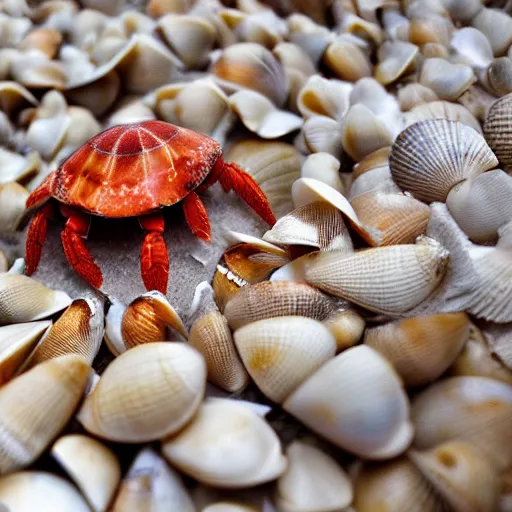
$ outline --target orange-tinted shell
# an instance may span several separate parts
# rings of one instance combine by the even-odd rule
[[[151,120],[146,122],[114,126],[92,138],[70,156],[53,174],[49,184],[51,195],[63,203],[79,207],[91,213],[107,217],[127,217],[143,214],[160,207],[177,203],[198,186],[213,169],[222,152],[221,147],[215,140],[187,129],[164,122]]]

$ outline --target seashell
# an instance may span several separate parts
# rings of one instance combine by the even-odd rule
[[[182,343],[155,342],[138,346],[122,354],[109,364],[93,391],[88,395],[77,417],[87,431],[100,437],[118,442],[133,443],[155,440],[176,432],[186,424],[194,414],[202,401],[206,378],[206,365],[201,355],[194,349]]]
[[[472,512],[497,510],[501,483],[499,473],[492,463],[481,452],[471,445],[466,443],[451,441],[440,445],[428,451],[420,452],[413,450],[409,452],[408,456],[434,488],[449,504],[455,512]]]
[[[288,70],[295,70],[301,73],[306,78],[317,73],[313,62],[309,56],[299,45],[288,42],[280,42],[274,46],[272,52],[280,62],[286,72]]]
[[[493,323],[495,324],[486,324],[484,333],[494,358],[496,358],[510,369],[512,369],[512,351],[510,347],[510,326],[507,324],[502,325]]]
[[[277,219],[294,209],[290,193],[292,183],[300,177],[300,169],[301,165],[299,154],[293,145],[279,142],[252,140],[244,140],[232,145],[226,156],[226,161],[235,162],[253,177],[269,200],[272,209]]]
[[[456,121],[464,124],[481,134],[482,129],[478,120],[467,108],[462,105],[445,101],[434,101],[419,105],[413,108],[405,115],[406,125],[407,127],[415,123],[432,119],[445,119],[449,121]]]
[[[171,468],[157,453],[150,448],[144,448],[139,452],[127,473],[122,481],[115,500],[112,506],[112,512],[137,512],[144,511],[163,512],[168,509],[171,502],[180,512],[195,512],[196,509],[178,473]]]
[[[114,298],[110,299],[111,303],[105,316],[105,322],[104,337],[106,345],[112,354],[116,357],[127,350],[122,334],[121,329],[122,318],[124,313],[126,310],[126,306]]]
[[[492,93],[498,96],[503,96],[512,92],[512,60],[508,57],[501,57],[493,60],[490,64],[487,70],[487,82]]]
[[[126,124],[156,119],[156,117],[152,110],[147,106],[137,97],[128,97],[121,100],[116,111],[111,114],[108,119],[105,126],[109,128],[119,124]]]
[[[354,506],[358,512],[373,512],[379,508],[384,512],[439,512],[444,509],[444,504],[417,468],[405,456],[401,458],[379,464],[364,464],[362,469],[357,475],[354,482]]]
[[[121,330],[122,338],[127,349],[129,349],[141,344],[163,341],[168,340],[167,328],[172,329],[186,339],[188,335],[187,331],[180,317],[163,294],[155,290],[145,293],[133,300],[125,310],[121,322]]]
[[[0,385],[4,384],[11,379],[21,365],[30,353],[40,339],[48,330],[51,325],[51,321],[42,321],[17,324],[0,327]]]
[[[509,438],[512,419],[512,386],[489,378],[468,376],[448,378],[432,385],[415,397],[411,411],[412,419],[416,433],[414,444],[418,450],[426,450],[448,441],[459,441],[469,443],[488,457],[501,469],[509,468],[512,461],[512,450],[505,441]]]
[[[307,119],[303,126],[302,132],[307,150],[313,153],[327,153],[337,157],[341,156],[342,150],[342,130],[340,125],[337,121],[325,116],[312,116]]]
[[[459,21],[464,24],[469,24],[482,8],[482,4],[480,0],[445,0],[443,3],[453,21]]]
[[[181,471],[203,484],[221,488],[239,488],[255,486],[275,479],[283,473],[286,467],[286,458],[282,455],[279,439],[268,423],[251,409],[235,400],[209,398],[201,406],[187,428],[174,437],[163,440],[162,451],[165,458]]]
[[[394,182],[391,176],[390,166],[386,164],[382,167],[377,167],[366,172],[357,177],[351,185],[348,196],[349,200],[351,201],[360,196],[372,193],[380,192],[384,194],[389,194],[394,195],[403,193],[400,189]],[[354,177],[358,174],[354,170],[352,176]],[[356,169],[357,164],[353,167]]]
[[[226,319],[219,311],[214,301],[214,291],[208,283],[199,299],[198,312],[194,315],[198,317],[193,323],[190,331],[189,344],[202,354],[206,362],[208,374],[208,380],[225,391],[232,392],[239,392],[247,386],[249,377],[236,351],[233,339]]]
[[[19,511],[38,510],[38,512],[67,512],[71,510],[75,512],[90,512],[89,507],[75,487],[64,479],[53,474],[40,471],[24,471],[0,477],[0,501],[6,510]]]
[[[32,24],[31,20],[25,17],[13,17],[9,16],[4,13],[0,13],[0,24],[2,35],[0,39],[0,45],[3,47],[10,47],[18,45],[23,39],[27,33],[31,28]]]
[[[332,71],[341,79],[351,82],[355,82],[361,78],[372,76],[372,65],[365,53],[355,44],[345,37],[341,36],[333,40],[327,47],[323,57],[323,61],[328,68]]]
[[[288,447],[286,451],[288,466],[284,474],[279,477],[276,487],[276,503],[279,509],[284,512],[295,512],[307,510],[339,510],[351,504],[353,496],[352,485],[347,475],[339,464],[327,454],[319,449],[299,441],[293,441]]]
[[[62,34],[58,30],[50,28],[37,28],[30,31],[17,46],[17,48],[24,51],[35,49],[39,50],[46,54],[49,59],[54,59],[63,40]]]
[[[358,178],[363,174],[377,168],[381,168],[387,166],[389,162],[389,154],[391,149],[391,145],[380,149],[370,154],[362,160],[354,165],[353,170],[353,177],[354,182]]]
[[[446,271],[449,256],[448,251],[432,238],[422,237],[418,243],[374,248],[352,253],[342,253],[338,252],[322,253],[306,268],[306,281],[325,291],[355,303],[372,311],[393,315],[407,311],[419,304],[433,292],[442,280]]]
[[[329,315],[323,323],[335,338],[338,353],[355,345],[360,341],[365,329],[366,323],[363,317],[354,310],[347,308],[339,307],[337,311]]]
[[[398,80],[401,76],[413,68],[419,51],[417,46],[407,42],[396,40],[394,41],[386,41],[378,48],[378,58],[379,62],[375,69],[375,77],[379,83],[386,85]]]
[[[310,18],[301,14],[291,14],[287,20],[289,36],[290,41],[299,46],[309,55],[313,63],[317,64],[322,57],[328,44],[332,39],[332,34],[326,27],[316,23]]]
[[[352,84],[338,80],[332,79],[328,80],[318,75],[312,75],[308,80],[300,91],[297,100],[297,105],[300,112],[305,118],[309,118],[313,116],[326,116],[338,121],[342,120],[349,109],[349,97],[352,90]]]
[[[351,204],[361,223],[373,234],[371,246],[401,244],[413,244],[417,237],[425,233],[430,216],[430,210],[428,206],[412,197],[402,194],[389,193],[373,190],[373,191],[360,195],[351,199]]]
[[[238,114],[244,125],[251,131],[265,139],[277,138],[292,132],[301,128],[303,122],[302,118],[292,113],[282,110],[277,109],[267,97],[259,93],[249,90],[242,90],[233,94],[229,99],[231,106]]]
[[[462,123],[440,119],[435,119],[416,123],[410,126],[403,131],[393,145],[390,157],[390,166],[392,175],[397,185],[413,194],[416,198],[425,202],[444,201],[452,187],[463,180],[473,178],[497,165],[498,161],[484,139],[473,130]],[[436,155],[437,158],[427,158],[422,149],[428,147],[428,155]]]
[[[255,43],[237,43],[223,50],[221,57],[210,68],[220,86],[236,91],[242,88],[249,88],[266,96],[278,107],[284,104],[287,94],[287,90],[284,75],[284,71],[281,65],[269,50]]]
[[[295,416],[307,426],[341,448],[365,458],[376,459],[391,458],[405,451],[413,438],[413,428],[409,421],[409,404],[398,377],[390,365],[382,356],[369,347],[363,345],[348,349],[326,363],[310,377],[301,384],[298,388],[283,404],[284,409]]]
[[[489,110],[485,120],[484,129],[484,134],[486,140],[498,159],[505,172],[512,170],[512,157],[510,156],[509,135],[509,119],[512,114],[512,93],[506,95],[493,103]]]
[[[28,197],[29,193],[24,187],[15,182],[8,182],[6,183],[0,184],[0,204],[2,204],[2,208],[0,211],[0,232],[6,233],[11,232],[15,232],[20,224],[25,212],[25,204]]]
[[[201,510],[203,512],[257,512],[257,509],[249,505],[242,504],[233,502],[228,502],[225,501],[211,504]]]
[[[208,63],[208,55],[212,49],[216,39],[216,32],[213,26],[204,18],[197,16],[192,16],[171,14],[167,14],[158,20],[158,27],[172,51],[190,68],[198,68],[202,67]]]
[[[472,67],[477,74],[485,70],[489,65],[493,59],[493,51],[489,42],[485,35],[478,30],[472,27],[465,27],[455,32],[450,44],[451,48],[455,50],[465,63]]]
[[[297,258],[276,270],[270,277],[270,282],[279,281],[301,282],[305,283],[305,273],[306,269],[319,253],[319,250],[306,254]]]
[[[5,254],[1,249],[0,251],[0,273],[3,273],[8,271],[9,269],[9,263]]]
[[[23,275],[15,274],[0,274],[0,325],[25,322],[37,320],[48,317],[57,312],[67,307],[71,303],[71,299],[65,292],[51,289],[31,278]]]
[[[85,389],[91,368],[81,356],[67,355],[44,362],[31,370],[15,378],[0,388],[0,407],[2,411],[2,417],[0,421],[1,440],[0,447],[0,474],[5,474],[26,467],[38,458],[49,444],[65,426],[71,417]]]
[[[28,88],[47,88],[62,89],[66,86],[67,78],[64,67],[61,62],[49,60],[45,54],[38,50],[30,50],[19,54],[19,58],[12,62],[11,69],[11,74],[16,81]]]
[[[344,185],[341,180],[339,172],[340,166],[340,161],[329,153],[316,153],[308,156],[303,163],[301,171],[301,177],[316,179],[325,183],[341,193],[344,191]]]
[[[450,369],[450,374],[454,376],[476,376],[487,377],[502,381],[508,384],[512,384],[512,372],[497,358],[493,356],[488,343],[482,331],[473,324],[470,324],[469,337],[461,352],[456,359]]]
[[[82,9],[74,16],[74,22],[69,34],[70,42],[76,47],[83,49],[90,49],[100,36],[106,25],[109,19],[109,17],[100,11],[92,9]]]
[[[39,171],[41,164],[41,158],[37,152],[31,152],[24,156],[14,152],[12,152],[3,148],[0,148],[0,160],[2,163],[0,174],[0,185],[14,181],[24,181],[31,177]]]
[[[370,22],[352,13],[346,12],[341,18],[338,28],[338,30],[342,35],[347,34],[353,35],[376,45],[382,44],[383,34],[382,30],[378,24]]]
[[[512,42],[512,21],[509,15],[497,9],[482,8],[471,20],[470,25],[484,34],[487,38],[493,50],[494,56],[499,57],[506,53]]]
[[[150,0],[146,6],[146,13],[150,16],[154,18],[158,18],[168,13],[185,13],[190,10],[193,6],[194,2],[193,0]]]
[[[410,20],[409,31],[409,42],[417,45],[421,47],[428,43],[437,43],[447,47],[449,46],[450,39],[455,27],[452,21],[447,17],[439,13],[426,12],[412,14],[410,11],[408,15]],[[419,2],[418,5],[419,9],[421,9]]]
[[[38,100],[24,87],[16,82],[10,81],[2,81],[0,84],[0,108],[8,115],[12,115],[12,113],[18,110],[27,104],[33,106],[38,105]]]
[[[99,303],[87,298],[74,300],[50,329],[48,333],[32,354],[28,360],[26,368],[31,368],[42,362],[62,355],[73,354],[81,355],[91,366],[99,350],[103,337],[104,314]]]
[[[398,90],[398,97],[400,105],[400,109],[404,112],[410,111],[414,108],[424,104],[437,101],[439,99],[433,90],[419,83],[415,82],[406,85]]]
[[[298,316],[286,316],[261,320],[244,326],[234,331],[234,341],[245,367],[261,391],[274,402],[281,403],[306,379],[316,371],[325,363],[334,356],[336,348],[334,338],[328,329],[315,319]]]
[[[454,186],[448,195],[446,202],[448,209],[461,228],[473,242],[482,243],[496,240],[498,236],[498,229],[509,222],[512,218],[512,211],[507,200],[512,192],[512,178],[500,170],[493,170],[480,175],[472,180],[467,180]]]
[[[381,353],[394,367],[406,386],[421,386],[433,381],[439,377],[454,361],[469,337],[469,319],[465,313],[445,313],[436,315],[410,318],[367,329],[365,333],[364,343]]]
[[[474,73],[470,67],[464,64],[453,64],[441,58],[428,58],[423,63],[419,80],[421,84],[432,89],[440,99],[454,101],[464,93],[474,83],[475,79]]]
[[[317,201],[298,208],[278,220],[272,228],[263,235],[263,239],[271,243],[282,245],[301,245],[315,247],[325,251],[338,251],[353,252],[353,245],[349,233],[345,225],[340,211],[328,203]]]
[[[113,497],[121,478],[121,467],[114,453],[104,445],[92,438],[82,435],[76,434],[63,436],[56,441],[52,447],[51,452],[54,457],[66,471],[80,489],[95,512],[101,512],[106,510]]]
[[[397,3],[393,0],[357,0],[354,2],[358,12],[362,18],[370,21],[374,23],[378,21],[378,12],[380,9],[387,10],[396,7]]]
[[[235,31],[236,35],[243,41],[254,42],[266,47],[271,50],[280,42],[287,33],[287,26],[285,22],[272,11],[268,8],[251,14],[247,16],[237,24]]]

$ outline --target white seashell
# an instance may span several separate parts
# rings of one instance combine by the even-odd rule
[[[506,53],[512,42],[512,21],[508,14],[498,9],[482,8],[471,20],[470,24],[475,28],[482,32],[486,36],[490,43],[494,54],[497,57],[501,56]]]
[[[339,172],[340,166],[340,161],[329,153],[317,153],[308,156],[302,166],[301,173],[301,177],[316,179],[325,183],[341,193],[344,193],[344,186],[341,180]]]
[[[264,420],[245,405],[238,404],[236,400],[222,399],[207,399],[187,427],[176,436],[163,441],[162,448],[163,454],[174,466],[201,483],[216,487],[239,488],[255,486],[275,479],[283,473],[286,467],[286,458],[282,455],[280,442],[274,431]]]
[[[108,448],[94,439],[83,435],[74,434],[61,437],[54,444],[51,450],[52,454],[75,482],[80,489],[95,512],[102,512],[106,510],[113,497],[121,478],[121,467],[114,453]]]
[[[352,203],[357,197],[372,193],[372,194],[381,193],[383,198],[387,195],[395,196],[402,193],[399,187],[394,182],[391,176],[391,172],[387,163],[386,165],[369,170],[358,176],[351,185],[348,197],[351,202]],[[355,177],[355,171],[352,176]],[[355,203],[357,207],[357,202]]]
[[[468,64],[476,71],[481,71],[487,68],[493,59],[493,51],[487,37],[480,31],[472,27],[464,27],[454,33],[450,45],[463,59]]]
[[[375,69],[375,78],[382,84],[386,85],[398,80],[401,76],[414,68],[415,61],[419,52],[419,47],[410,43],[397,40],[384,42],[378,49],[378,56],[379,62]]]
[[[105,317],[105,328],[104,337],[106,345],[112,354],[116,357],[127,350],[126,346],[123,339],[121,328],[122,318],[126,308],[126,306],[114,298],[110,298],[111,304]]]
[[[18,82],[28,88],[48,88],[63,89],[67,81],[65,66],[60,62],[48,59],[47,55],[38,50],[31,50],[24,52],[20,52],[19,57],[12,62],[11,69],[12,77]]]
[[[9,263],[6,256],[3,251],[0,250],[0,273],[4,273],[8,271],[9,269]]]
[[[305,283],[306,281],[305,276],[306,268],[310,265],[311,261],[314,261],[319,253],[317,250],[297,258],[276,270],[270,277],[270,282],[279,281],[284,281]]]
[[[424,61],[421,71],[419,82],[423,85],[432,89],[440,99],[454,101],[464,93],[475,82],[475,77],[472,70],[469,66],[462,64],[453,64],[441,58],[429,58]]]
[[[445,0],[443,3],[445,8],[447,9],[453,21],[459,21],[465,24],[469,24],[482,8],[482,2],[479,0]]]
[[[512,159],[510,156],[510,119],[512,115],[512,94],[508,94],[493,103],[488,112],[485,119],[484,130],[485,137],[489,145],[494,152],[505,172],[509,173],[512,168]]]
[[[105,126],[108,128],[120,124],[126,124],[156,119],[156,117],[152,110],[136,97],[129,97],[122,100],[115,112],[110,115]]]
[[[493,60],[487,69],[486,72],[489,89],[492,93],[498,96],[503,96],[512,92],[512,60],[508,57],[501,57]],[[484,84],[486,80],[482,80]]]
[[[326,116],[319,116],[315,115],[308,118],[303,125],[302,134],[306,148],[303,152],[309,152],[316,153],[321,152],[330,154],[336,157],[340,157],[343,149],[342,144],[342,130],[340,124],[336,121]]]
[[[285,70],[295,70],[301,73],[306,78],[316,73],[315,67],[309,56],[301,47],[296,44],[288,42],[280,42],[272,50],[273,54],[278,58]]]
[[[400,105],[400,109],[405,112],[409,111],[418,106],[428,103],[436,101],[439,99],[433,90],[416,82],[406,85],[398,90],[398,97]]]
[[[32,152],[25,156],[0,148],[0,159],[2,163],[0,171],[0,184],[7,183],[13,181],[24,180],[38,172],[41,165],[41,158],[37,152]]]
[[[16,82],[12,81],[2,81],[0,84],[0,107],[7,115],[11,115],[15,111],[19,110],[24,105],[28,104],[35,107],[38,103],[38,100],[34,97],[30,91]]]
[[[324,26],[316,24],[311,18],[302,14],[292,14],[287,19],[290,41],[301,47],[310,57],[316,65],[322,57],[326,48],[333,37],[332,33]]]
[[[413,438],[413,428],[409,421],[409,404],[398,377],[385,359],[372,349],[366,346],[358,346],[346,350],[323,366],[300,386],[283,404],[283,408],[295,416],[309,427],[343,449],[367,458],[376,459],[391,458],[405,451]]]
[[[25,212],[25,204],[28,197],[29,193],[24,187],[15,182],[7,182],[9,183],[0,184],[0,203],[3,207],[0,211],[0,232],[7,233],[16,231],[22,219]]]

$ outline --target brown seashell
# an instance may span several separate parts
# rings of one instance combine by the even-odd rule
[[[372,76],[372,65],[368,58],[361,49],[348,38],[342,36],[335,39],[327,48],[324,54],[323,59],[324,63],[341,79],[346,81],[355,82],[364,77],[368,77]]]
[[[54,59],[63,40],[62,34],[58,30],[50,28],[36,28],[28,33],[20,43],[19,42],[18,49],[25,50],[37,49],[45,53],[49,59]]]
[[[28,104],[29,105],[34,106],[38,104],[38,100],[31,94],[29,90],[16,82],[12,81],[0,81],[0,107],[7,115],[11,115],[15,111]]]
[[[354,181],[363,174],[376,168],[379,168],[387,166],[389,162],[389,155],[391,150],[391,146],[386,146],[375,151],[371,153],[365,157],[360,161],[354,165],[352,175],[353,182]]]
[[[342,351],[355,345],[359,342],[365,329],[366,323],[363,317],[353,309],[346,308],[340,308],[328,316],[323,323],[329,330],[336,340],[337,352]]]
[[[420,105],[436,101],[440,98],[429,88],[416,82],[414,82],[403,87],[398,90],[398,97],[400,105],[400,108],[404,113]]]
[[[484,135],[489,145],[495,154],[504,170],[509,173],[512,169],[512,124],[509,122],[512,117],[512,92],[497,100],[490,108],[485,119],[484,130]]]
[[[26,207],[25,206],[29,193],[25,188],[16,182],[13,181],[2,184],[0,182],[0,204],[2,204],[2,208],[0,212],[0,232],[7,233],[16,231],[21,222],[26,211]]]
[[[421,386],[433,381],[439,377],[453,362],[468,339],[469,335],[469,317],[464,313],[445,313],[429,316],[410,318],[367,329],[365,333],[364,342],[379,352],[391,362],[403,380],[406,386]]]

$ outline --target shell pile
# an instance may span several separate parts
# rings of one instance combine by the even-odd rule
[[[279,221],[259,238],[234,232],[210,282],[199,283],[187,317],[182,320],[165,295],[152,290],[124,305],[111,296],[107,305],[96,295],[72,297],[24,275],[24,261],[0,250],[0,511],[37,512],[195,512],[512,512],[512,5],[506,0],[235,0],[80,0],[1,0],[0,11],[0,241],[26,228],[26,197],[77,148],[105,128],[155,118],[204,133],[222,143],[226,157],[251,173],[267,196]],[[111,363],[98,365],[108,351]]]

